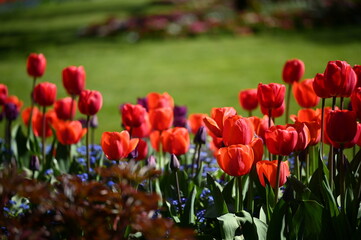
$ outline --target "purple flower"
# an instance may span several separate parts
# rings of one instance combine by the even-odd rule
[[[14,103],[6,103],[4,106],[4,111],[6,119],[10,120],[8,121],[12,121],[14,120],[18,117],[19,113],[19,111],[17,107]]]

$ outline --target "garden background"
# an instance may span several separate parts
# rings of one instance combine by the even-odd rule
[[[122,19],[137,16],[174,12],[182,5],[177,0],[172,4],[166,4],[149,0],[104,0],[62,1],[6,1],[0,5],[0,66],[1,82],[8,86],[9,94],[19,96],[26,106],[30,105],[29,93],[33,81],[26,73],[26,58],[32,52],[43,53],[47,59],[47,69],[41,80],[55,83],[58,87],[58,98],[67,96],[61,85],[61,70],[70,65],[83,65],[86,72],[86,88],[100,91],[103,95],[104,105],[98,116],[100,124],[96,134],[98,140],[103,131],[119,131],[121,120],[118,109],[119,105],[126,102],[135,103],[137,97],[143,97],[150,92],[167,92],[173,96],[177,105],[187,105],[189,113],[209,113],[212,107],[234,106],[241,115],[247,115],[240,107],[238,101],[238,94],[241,89],[256,88],[259,83],[282,82],[282,69],[286,60],[294,58],[302,59],[306,67],[304,78],[313,78],[317,72],[323,72],[328,60],[344,60],[352,65],[361,63],[361,31],[360,22],[352,22],[352,14],[348,14],[351,22],[339,22],[335,16],[334,22],[310,26],[292,27],[286,29],[282,27],[251,26],[248,31],[237,34],[224,33],[218,34],[203,34],[170,38],[164,37],[149,37],[134,39],[130,34],[113,34],[109,36],[79,36],[86,27],[105,22],[110,16]],[[261,14],[284,13],[297,13],[307,8],[310,1],[248,1],[259,3],[257,10]],[[206,9],[206,5],[216,1],[188,1],[187,9]],[[298,106],[292,97],[290,113],[296,113]],[[230,5],[230,1],[218,1],[222,5]],[[280,118],[280,124],[285,119]],[[351,1],[338,1],[342,3]]]

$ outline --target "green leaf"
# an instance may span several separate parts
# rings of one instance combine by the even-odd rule
[[[285,218],[286,212],[288,207],[286,203],[281,199],[277,204],[273,211],[270,222],[269,222],[267,234],[267,239],[270,240],[278,239],[281,240],[285,240],[287,239],[284,232],[285,232],[286,221]]]
[[[236,230],[240,227],[240,218],[236,216],[237,215],[231,213],[227,213],[217,218],[219,222],[221,230],[222,239],[225,240],[231,240],[235,239],[236,234]]]
[[[200,167],[196,173],[196,174],[194,178],[194,182],[197,186],[201,187],[202,186],[203,178],[204,180],[203,174],[202,176],[204,166],[203,162],[201,162],[201,166]]]
[[[242,231],[245,239],[265,240],[267,236],[267,224],[257,218],[252,218],[252,216],[248,212],[244,210],[237,214],[239,216],[242,227]]]
[[[180,220],[175,210],[172,206],[168,201],[165,201],[166,206],[168,209],[168,211],[170,214],[175,223],[180,223]]]
[[[222,189],[220,185],[215,181],[211,175],[207,173],[207,180],[208,188],[209,188],[214,199],[214,204],[216,212],[216,217],[229,213],[228,208],[222,194]]]
[[[197,193],[196,187],[194,187],[189,198],[188,198],[184,209],[183,214],[181,217],[181,222],[188,225],[192,224],[193,226],[195,223],[195,201]]]

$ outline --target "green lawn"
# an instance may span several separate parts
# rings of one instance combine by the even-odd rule
[[[87,1],[45,4],[38,7],[20,10],[9,13],[0,13],[0,82],[8,85],[10,94],[18,95],[28,106],[32,81],[27,75],[25,69],[26,58],[30,52],[43,52],[48,62],[46,73],[41,80],[53,82],[59,86],[58,97],[66,97],[61,81],[61,72],[64,67],[71,65],[83,65],[87,73],[86,88],[97,90],[103,94],[104,105],[99,115],[100,127],[97,137],[104,131],[115,131],[120,129],[120,116],[118,112],[118,105],[125,102],[135,102],[137,97],[142,97],[151,91],[161,92],[168,91],[174,98],[177,105],[188,105],[189,112],[210,112],[211,107],[234,106],[242,114],[246,114],[239,107],[237,94],[241,89],[257,87],[258,82],[282,82],[281,75],[283,65],[286,60],[292,58],[302,59],[306,66],[305,78],[311,78],[318,72],[322,72],[329,60],[345,60],[352,64],[361,64],[361,29],[357,27],[303,31],[299,32],[266,31],[256,35],[243,37],[224,36],[216,37],[201,37],[189,39],[165,40],[147,40],[134,44],[129,44],[120,37],[84,39],[76,36],[77,30],[86,24],[103,20],[110,15],[125,16],[143,11],[144,1]],[[293,113],[298,109],[293,100],[291,108]]]

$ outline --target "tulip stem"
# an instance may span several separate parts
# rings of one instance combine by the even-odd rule
[[[178,201],[179,214],[181,215],[182,214],[182,210],[181,197],[179,183],[178,172],[176,169],[175,174],[176,186]]]
[[[73,107],[75,100],[76,95],[74,94],[71,95],[72,102],[71,100],[70,113],[70,119],[72,122],[74,118],[73,113]]]
[[[306,159],[306,182],[308,185],[310,174],[310,160],[309,153],[309,149],[308,146],[305,150],[306,156],[305,155]]]
[[[46,108],[44,105],[43,109],[42,122],[42,158],[44,164],[46,161],[46,153],[45,148],[46,132]]]
[[[332,100],[332,110],[335,110],[336,104],[336,97],[333,97]]]
[[[249,192],[248,201],[248,209],[250,214],[253,215],[254,204],[253,197],[253,175],[254,174],[250,174],[256,172],[255,171],[255,166],[254,164],[251,170],[251,172],[249,175],[249,181],[248,194]]]
[[[28,121],[28,128],[27,135],[29,139],[31,133],[32,127],[32,119],[33,115],[34,101],[33,93],[35,86],[36,81],[36,77],[34,77],[33,82],[31,94],[31,104],[30,113]]]
[[[277,204],[278,200],[279,187],[280,181],[280,173],[281,165],[283,158],[283,156],[279,155],[278,160],[277,169],[276,176],[276,180],[275,197],[275,205]]]
[[[90,122],[90,116],[88,115],[87,114],[86,125],[87,130],[86,135],[86,151],[87,167],[87,172],[89,175],[90,171],[90,162],[89,145],[89,138]]]
[[[235,180],[236,186],[236,196],[235,207],[236,213],[240,212],[243,208],[243,202],[242,185],[242,176],[237,176]]]
[[[5,122],[5,144],[7,152],[6,154],[7,156],[7,164],[9,164],[10,166],[12,153],[11,138],[11,123],[12,121],[8,119],[6,119]]]
[[[268,129],[272,128],[271,127],[271,123],[272,119],[271,117],[272,115],[272,111],[271,107],[268,111]],[[272,155],[270,151],[268,151],[269,159],[269,161],[272,161]]]
[[[287,91],[286,109],[285,112],[285,123],[288,124],[289,119],[288,114],[289,116],[289,109],[290,101],[291,89],[292,85],[293,84],[289,83]]]
[[[325,110],[324,112],[325,104],[325,100],[327,99],[323,98],[322,99],[321,116],[321,139],[320,143],[321,153],[321,160],[323,160],[324,150],[324,118]]]
[[[300,182],[301,180],[300,167],[299,154],[296,154],[295,157],[295,169],[296,177]]]
[[[250,111],[252,110],[248,111],[248,117],[252,117],[252,111]]]
[[[344,101],[344,97],[340,97],[340,110],[343,110]]]
[[[331,190],[333,191],[333,187],[334,171],[334,148],[331,144],[330,146],[329,157],[329,181]]]
[[[198,145],[197,158],[197,170],[200,170],[201,166],[201,158],[200,160],[201,146],[203,145],[200,144],[196,144]]]
[[[345,214],[346,213],[345,204],[345,174],[344,176],[345,170],[344,161],[345,161],[343,152],[344,148],[344,146],[342,143],[340,147],[340,153],[339,151],[340,157],[340,169],[339,174],[340,186],[341,204],[341,212],[342,210]]]

